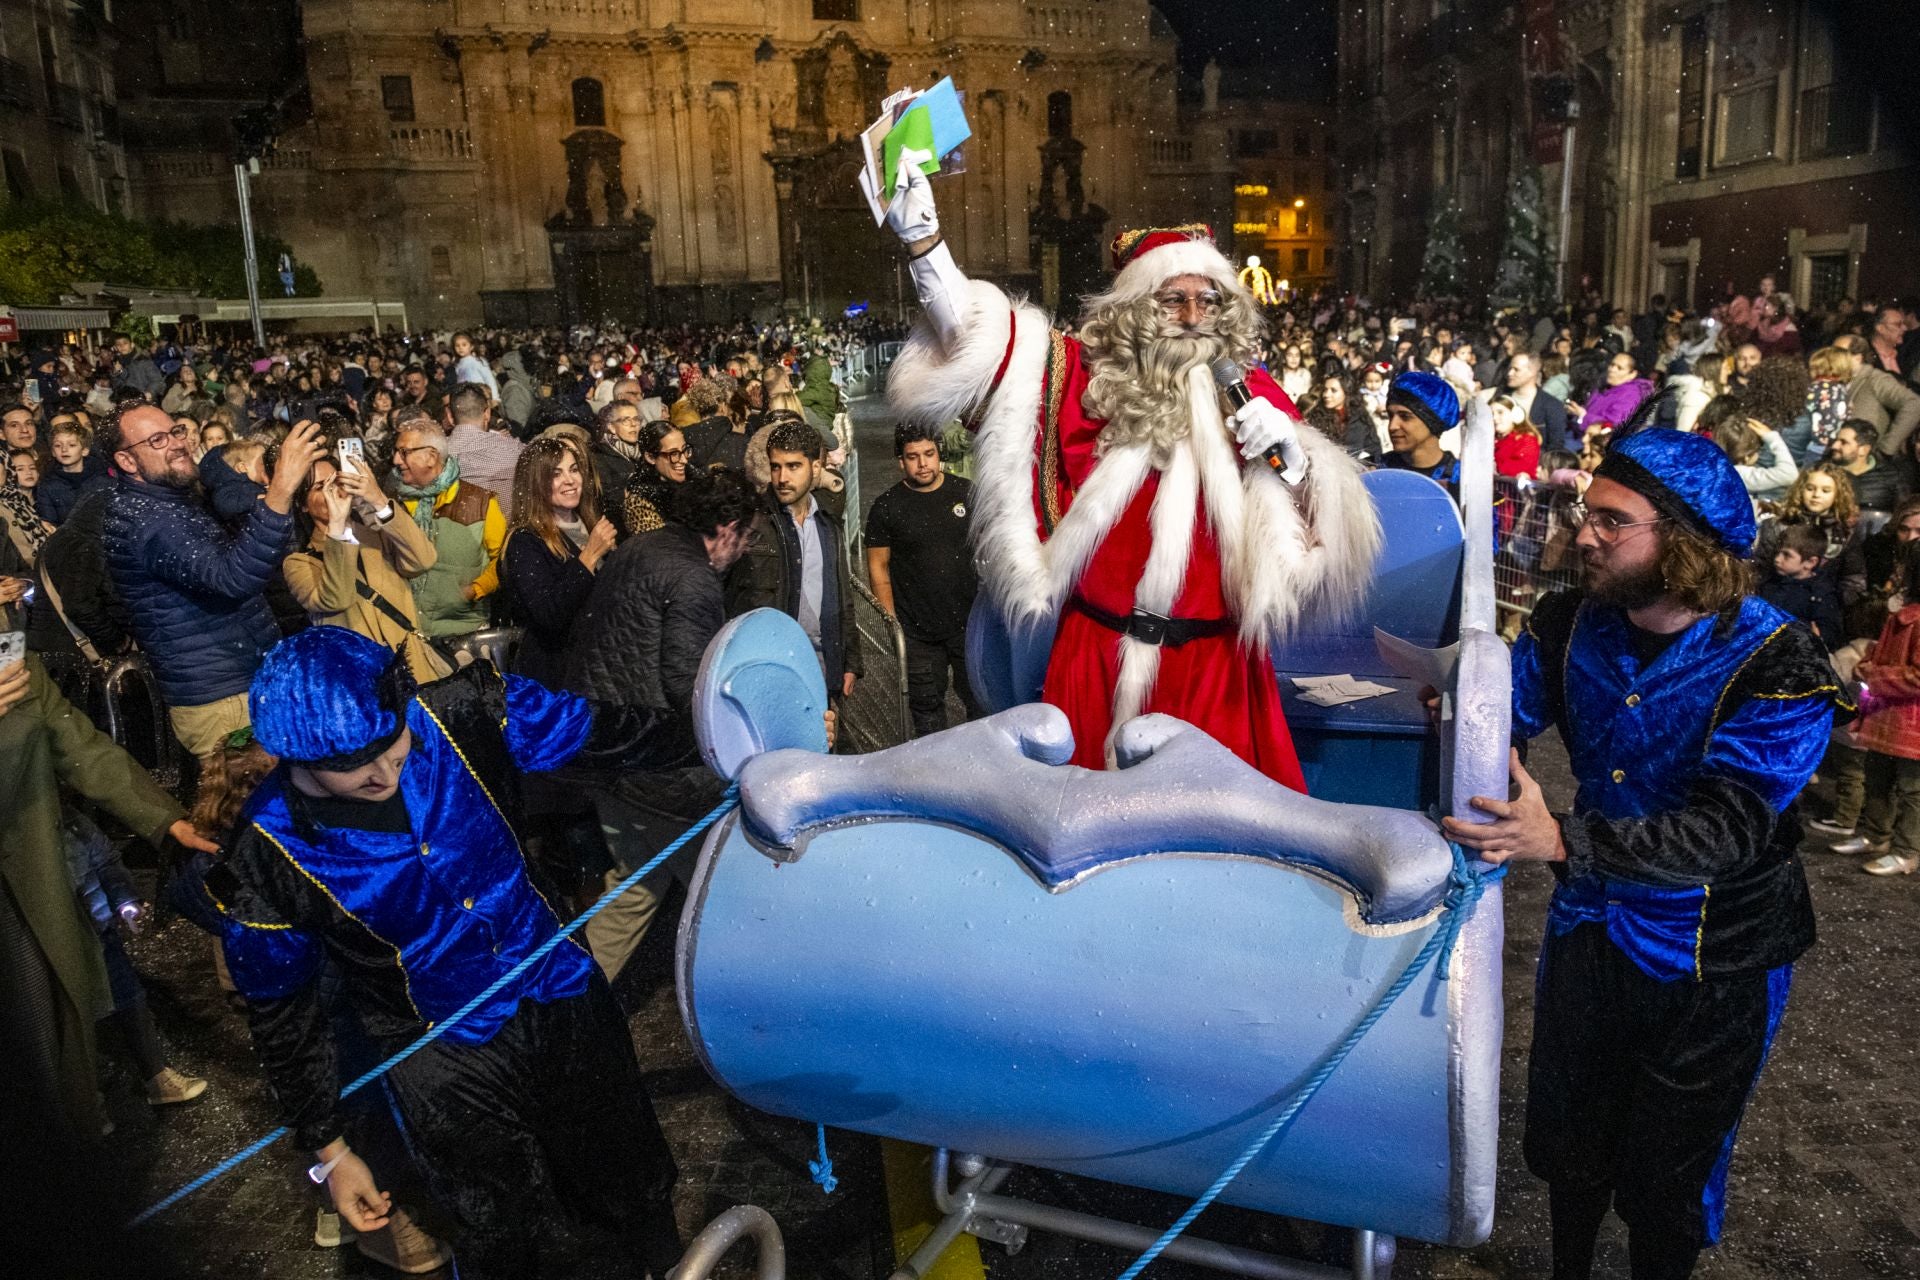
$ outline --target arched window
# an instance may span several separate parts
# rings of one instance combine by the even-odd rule
[[[1049,94],[1047,101],[1047,115],[1048,135],[1052,138],[1068,138],[1072,136],[1072,96],[1070,92],[1057,91]]]
[[[584,77],[571,82],[574,127],[605,127],[606,122],[603,87],[600,80]]]

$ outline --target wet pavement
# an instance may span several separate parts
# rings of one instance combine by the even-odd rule
[[[1696,1272],[1706,1280],[1806,1277],[1822,1280],[1920,1275],[1920,1214],[1912,1198],[1920,1098],[1912,1084],[1918,1022],[1905,985],[1920,950],[1920,880],[1866,878],[1851,858],[1808,852],[1822,940],[1800,965],[1785,1027],[1745,1123],[1733,1167],[1726,1242]],[[683,1173],[676,1200],[682,1231],[691,1232],[733,1203],[755,1203],[771,1211],[786,1234],[793,1280],[881,1280],[892,1256],[877,1142],[848,1132],[830,1136],[840,1187],[829,1197],[808,1179],[815,1138],[809,1127],[752,1111],[726,1097],[703,1073],[682,1033],[672,991],[668,932],[656,928],[624,983],[636,1047]],[[140,1101],[127,1071],[111,1077],[108,1097],[118,1127],[106,1150],[126,1176],[157,1196],[274,1126],[271,1104],[254,1070],[243,1021],[225,1007],[212,980],[205,938],[178,920],[134,946],[176,1064],[214,1082],[203,1101],[157,1114]],[[352,1248],[319,1250],[310,1241],[314,1204],[296,1152],[283,1142],[170,1212],[147,1237],[181,1262],[177,1273],[241,1280],[393,1274],[360,1259]],[[1394,1276],[1444,1279],[1543,1277],[1547,1268],[1545,1194],[1520,1163],[1519,1144],[1533,965],[1550,877],[1530,867],[1509,879],[1504,1064],[1499,1195],[1493,1237],[1477,1250],[1457,1251],[1404,1242]],[[985,1242],[980,1248],[991,1280],[1096,1280],[1117,1274],[1130,1259],[1113,1250],[1035,1234],[1015,1257]],[[1007,1192],[1163,1226],[1186,1206],[1171,1198],[1033,1171],[1010,1182]],[[1234,1210],[1215,1209],[1201,1219],[1197,1232],[1245,1245],[1337,1260],[1345,1243],[1336,1233]],[[1548,745],[1534,755],[1551,803],[1564,803],[1569,786],[1560,752]],[[1624,1241],[1614,1223],[1603,1238],[1599,1274],[1625,1277]],[[1163,1262],[1148,1273],[1168,1280],[1197,1280],[1206,1273]],[[751,1275],[744,1261],[721,1275]]]
[[[1743,1128],[1733,1167],[1726,1241],[1696,1272],[1706,1280],[1806,1277],[1824,1280],[1920,1275],[1920,1213],[1912,1195],[1920,1092],[1913,1084],[1920,1021],[1906,986],[1920,952],[1920,880],[1866,878],[1853,860],[1814,850],[1806,854],[1820,922],[1820,943],[1800,964],[1785,1026]],[[703,1072],[681,1030],[670,974],[671,930],[656,927],[621,985],[638,1053],[682,1172],[675,1200],[682,1232],[690,1233],[732,1204],[753,1202],[771,1212],[785,1232],[793,1280],[882,1280],[894,1263],[877,1141],[855,1134],[831,1135],[840,1188],[829,1197],[807,1177],[815,1139],[811,1127],[757,1113],[729,1099]],[[176,1066],[213,1081],[204,1100],[160,1113],[147,1107],[124,1067],[108,1078],[108,1101],[118,1129],[107,1141],[104,1177],[155,1198],[273,1127],[275,1118],[240,1017],[227,1008],[213,982],[206,938],[177,919],[133,945]],[[393,1275],[347,1248],[321,1249],[311,1243],[316,1194],[304,1181],[302,1155],[283,1142],[163,1216],[140,1240],[177,1260],[175,1274],[241,1280]],[[1504,1062],[1498,1197],[1493,1238],[1469,1252],[1404,1243],[1393,1276],[1450,1279],[1544,1277],[1548,1262],[1544,1190],[1524,1169],[1518,1152],[1533,978],[1550,876],[1530,867],[1509,878]],[[1098,1280],[1118,1274],[1131,1259],[1116,1250],[1035,1234],[1016,1256],[986,1242],[979,1246],[990,1280]],[[1046,1173],[1021,1172],[1005,1191],[1161,1227],[1186,1207],[1184,1201]],[[1346,1247],[1340,1232],[1219,1208],[1199,1220],[1197,1235],[1336,1262]],[[888,480],[889,442],[876,446],[877,423],[857,403],[868,502]],[[851,713],[879,737],[896,712],[884,673],[866,682]],[[1533,757],[1550,803],[1564,806],[1572,789],[1562,754],[1550,739]],[[1598,1275],[1626,1277],[1623,1235],[1613,1222],[1603,1237]],[[1147,1273],[1162,1280],[1195,1280],[1210,1273],[1161,1262]],[[718,1275],[750,1276],[744,1253]]]

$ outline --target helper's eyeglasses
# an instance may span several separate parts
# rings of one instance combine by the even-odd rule
[[[1607,511],[1590,511],[1583,501],[1572,504],[1570,514],[1578,526],[1592,528],[1599,543],[1610,545],[1616,542],[1626,530],[1665,523],[1668,517],[1659,517],[1643,521],[1622,521],[1614,513]]]

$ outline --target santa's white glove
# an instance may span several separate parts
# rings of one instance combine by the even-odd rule
[[[943,345],[951,348],[962,327],[968,280],[956,265],[946,244],[938,239],[939,226],[931,186],[918,165],[931,157],[929,152],[909,148],[902,151],[897,175],[895,197],[886,214],[887,223],[912,251],[908,266],[918,297]],[[932,248],[914,248],[932,241]]]
[[[935,236],[939,231],[937,212],[931,185],[919,165],[932,158],[929,151],[903,147],[896,174],[894,198],[887,208],[886,223],[902,241],[909,244]]]
[[[1269,452],[1277,449],[1285,465],[1280,471],[1281,478],[1289,483],[1297,483],[1306,475],[1307,459],[1293,420],[1274,404],[1262,398],[1255,398],[1228,417],[1226,421],[1240,447],[1241,456],[1248,461],[1263,460]]]

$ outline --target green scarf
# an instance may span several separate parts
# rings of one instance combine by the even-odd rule
[[[436,478],[425,486],[415,487],[403,481],[396,482],[396,491],[402,498],[417,500],[413,514],[417,524],[431,539],[434,532],[434,511],[438,499],[460,479],[460,469],[457,457],[448,456]]]

